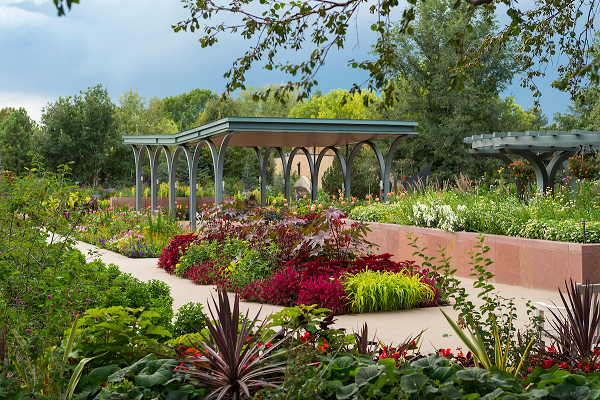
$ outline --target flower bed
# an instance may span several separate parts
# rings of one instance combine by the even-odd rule
[[[93,210],[84,214],[81,220],[75,228],[74,237],[79,240],[113,251],[118,252],[131,258],[158,257],[166,246],[170,243],[174,235],[185,232],[186,228],[179,222],[167,215],[160,213],[154,216],[147,212],[138,212],[131,208],[118,210],[108,209]]]
[[[389,253],[376,256],[367,253],[369,244],[363,239],[367,231],[362,224],[355,222],[347,224],[341,220],[345,216],[340,210],[333,208],[299,217],[278,213],[269,209],[244,209],[241,204],[227,203],[222,210],[206,210],[199,225],[199,233],[177,236],[160,256],[158,265],[169,273],[189,279],[198,284],[209,284],[236,291],[246,300],[286,306],[303,304],[329,308],[338,314],[349,312],[369,312],[438,305],[441,298],[439,285],[434,276],[411,262],[393,262]]]
[[[391,201],[385,204],[374,204],[355,207],[349,214],[349,219],[368,222],[375,222],[440,229],[450,232],[464,231],[524,238],[581,243],[600,243],[600,196],[596,185],[582,182],[577,192],[557,189],[555,195],[547,194],[535,195],[526,202],[520,201],[517,197],[502,191],[496,192],[479,193],[474,191],[464,193],[454,190],[441,191],[430,189],[424,192],[398,196],[390,196]],[[584,228],[582,221],[586,222]]]

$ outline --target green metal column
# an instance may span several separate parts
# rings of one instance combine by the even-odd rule
[[[141,206],[141,176],[142,170],[140,156],[140,149],[138,149],[136,145],[131,145],[132,149],[134,153],[135,164],[136,184],[136,210],[140,212]]]
[[[286,169],[286,162],[285,155],[282,149],[278,147],[271,147],[266,151],[262,166],[261,173],[261,206],[264,207],[266,206],[266,195],[267,197],[266,188],[266,172],[269,158],[272,151],[274,150],[278,151],[280,158],[282,162],[282,170],[285,171]]]

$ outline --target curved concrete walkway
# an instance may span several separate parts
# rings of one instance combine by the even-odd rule
[[[458,314],[450,306],[446,306],[366,314],[337,316],[335,327],[344,328],[350,333],[355,331],[367,321],[370,336],[375,334],[380,341],[386,344],[399,344],[410,335],[418,334],[422,329],[428,329],[423,333],[422,352],[429,352],[439,348],[455,349],[460,346],[464,347],[441,313],[440,308],[455,319]],[[211,296],[215,294],[215,287],[196,285],[189,280],[170,275],[157,267],[157,258],[131,259],[117,253],[95,247],[86,243],[78,242],[76,247],[90,258],[98,257],[108,264],[112,263],[118,265],[121,270],[143,281],[154,279],[162,280],[170,286],[175,310],[189,302],[201,302],[206,310]],[[513,322],[517,328],[526,324],[526,301],[562,305],[558,291],[554,292],[538,290],[500,284],[494,284],[496,293],[505,298],[513,298],[518,311],[518,318]],[[255,303],[241,302],[241,312],[248,310],[253,318],[260,309],[263,316],[279,311],[284,307]],[[479,305],[483,303],[476,295],[480,292],[472,287],[474,280],[460,277],[461,282],[466,288],[470,300]]]

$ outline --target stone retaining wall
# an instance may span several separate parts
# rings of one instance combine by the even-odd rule
[[[486,256],[493,261],[488,270],[495,275],[492,281],[511,285],[554,291],[559,287],[564,287],[565,279],[571,278],[577,282],[600,283],[600,244],[587,244],[560,242],[494,235],[485,235],[485,243],[490,249]],[[419,264],[422,260],[417,256],[413,256],[415,249],[409,246],[408,231],[414,237],[418,237],[417,245],[421,248],[428,247],[424,254],[439,258],[438,245],[446,249],[445,254],[452,257],[450,263],[452,267],[457,269],[456,275],[463,277],[470,277],[470,257],[468,253],[478,242],[477,233],[467,232],[448,232],[437,229],[389,224],[367,223],[371,231],[366,239],[379,245],[378,253],[392,253],[395,261],[414,260]]]

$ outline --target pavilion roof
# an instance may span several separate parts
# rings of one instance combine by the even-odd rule
[[[211,139],[215,145],[219,145],[226,134],[233,132],[238,132],[230,141],[228,146],[265,147],[326,147],[356,143],[367,140],[375,140],[416,134],[417,122],[370,120],[311,119],[283,118],[233,117],[228,117],[210,123],[171,135],[129,135],[123,136],[124,144],[137,145],[192,145],[204,139]]]

